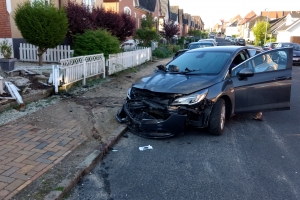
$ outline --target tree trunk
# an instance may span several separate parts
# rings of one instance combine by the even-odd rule
[[[38,48],[38,54],[39,62],[39,66],[42,66],[43,64],[43,60],[42,56],[43,54],[46,50],[47,49],[43,49],[39,47]]]

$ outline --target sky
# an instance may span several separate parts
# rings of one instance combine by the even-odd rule
[[[260,15],[260,12],[266,9],[270,11],[300,11],[300,5],[299,0],[245,0],[247,1],[239,0],[180,0],[169,0],[172,7],[178,5],[180,9],[184,9],[184,13],[188,13],[192,15],[199,15],[205,24],[205,28],[208,28],[216,24],[218,19],[219,20],[221,19],[228,20],[240,14],[243,19],[246,15],[253,10],[257,15]]]

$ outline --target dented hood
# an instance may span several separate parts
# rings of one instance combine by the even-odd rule
[[[153,76],[148,76],[143,78],[138,82],[132,85],[136,88],[148,90],[154,92],[168,93],[185,94],[189,94],[200,90],[208,87],[212,85],[217,83],[215,79],[218,77],[214,76],[207,76],[192,74],[194,75],[182,74],[178,74],[161,72],[157,72],[152,75]]]

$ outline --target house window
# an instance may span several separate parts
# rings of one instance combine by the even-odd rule
[[[136,13],[134,13],[134,17],[136,18]]]
[[[146,19],[146,15],[144,13],[142,16],[142,19]]]
[[[45,3],[45,5],[49,5],[50,4],[50,0],[43,0]],[[35,2],[37,0],[31,0],[31,3]]]
[[[156,18],[155,16],[154,21],[157,22],[158,20],[157,16]]]
[[[125,8],[124,6],[124,13],[130,15],[131,15],[131,9],[130,8],[126,6]]]
[[[85,6],[93,7],[95,2],[95,0],[83,0],[83,4],[87,5]]]

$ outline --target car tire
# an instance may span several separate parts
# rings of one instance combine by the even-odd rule
[[[211,112],[209,121],[208,126],[208,130],[210,134],[215,135],[222,135],[224,128],[225,124],[226,112],[226,105],[224,99],[221,98],[217,100],[217,101],[214,105]]]

